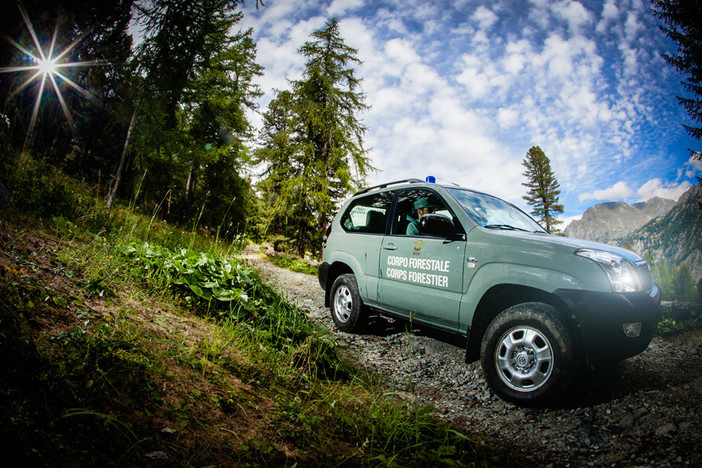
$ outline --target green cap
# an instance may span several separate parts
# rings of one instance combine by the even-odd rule
[[[417,210],[423,208],[428,208],[435,209],[434,205],[430,202],[428,197],[424,197],[420,198],[414,202],[414,206],[415,210]]]

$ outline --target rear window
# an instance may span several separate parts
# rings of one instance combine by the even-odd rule
[[[393,197],[392,192],[384,192],[359,198],[352,201],[340,219],[341,226],[348,232],[358,232],[380,234],[384,234],[386,229],[388,214],[391,202]]]

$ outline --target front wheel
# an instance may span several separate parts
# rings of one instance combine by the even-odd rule
[[[494,393],[504,400],[523,405],[536,405],[543,404],[556,398],[569,387],[576,369],[575,354],[572,339],[557,310],[552,306],[541,303],[523,303],[508,308],[495,317],[486,330],[481,346],[481,364],[487,381]]]
[[[331,304],[332,317],[337,328],[346,332],[357,332],[362,330],[367,326],[368,315],[362,302],[356,280],[354,274],[344,274],[337,277],[332,286],[331,295],[332,299]]]

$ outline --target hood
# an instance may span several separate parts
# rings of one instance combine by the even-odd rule
[[[551,245],[555,248],[570,249],[574,252],[579,249],[583,249],[600,250],[613,253],[623,257],[632,264],[642,260],[641,256],[636,253],[626,249],[610,245],[576,238],[557,236],[544,233],[535,233],[520,231],[499,231],[499,234],[515,238],[522,239],[529,242],[536,242]]]

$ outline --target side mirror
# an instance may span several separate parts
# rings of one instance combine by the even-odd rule
[[[422,234],[434,237],[438,237],[452,240],[456,240],[458,237],[458,231],[452,220],[448,216],[437,214],[426,214],[421,217],[419,224],[419,230]]]

